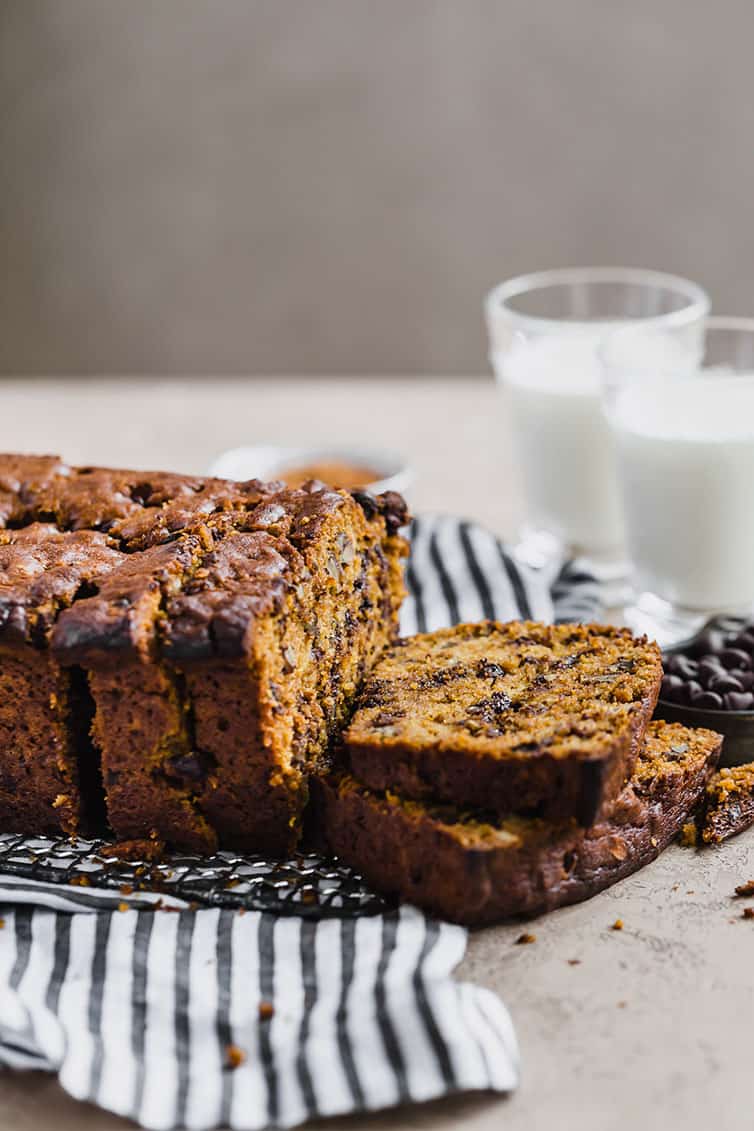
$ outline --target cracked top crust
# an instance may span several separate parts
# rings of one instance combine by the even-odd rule
[[[94,467],[71,468],[54,456],[0,456],[0,640],[43,643],[50,634],[54,655],[63,665],[108,666],[127,656],[153,657],[161,650],[175,660],[248,655],[255,620],[279,608],[291,585],[307,577],[307,569],[327,570],[327,556],[322,549],[331,517],[339,511],[344,528],[369,528],[382,538],[407,520],[404,500],[392,494],[376,500],[365,494],[332,489],[315,481],[293,490],[278,482],[251,480],[244,483],[159,472],[127,471]]]
[[[167,602],[164,651],[167,657],[178,662],[214,658],[235,658],[248,654],[251,646],[251,633],[257,619],[279,608],[295,573],[297,563],[291,559],[291,546],[263,531],[247,532],[232,531],[203,560],[201,566],[181,592]]]
[[[0,531],[0,643],[7,646],[29,643],[43,644],[60,610],[72,605],[80,593],[123,561],[124,555],[110,545],[106,536],[93,531],[61,532],[54,526],[36,523],[24,528]]]

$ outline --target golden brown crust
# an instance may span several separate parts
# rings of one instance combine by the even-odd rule
[[[455,806],[409,801],[392,792],[374,794],[346,774],[317,783],[317,808],[327,846],[342,860],[359,871],[376,890],[398,896],[453,921],[479,925],[542,912],[587,898],[651,861],[673,839],[702,796],[706,782],[720,754],[721,735],[653,721],[631,779],[594,827],[585,830],[572,821],[553,822],[519,817],[495,818],[460,812]]]

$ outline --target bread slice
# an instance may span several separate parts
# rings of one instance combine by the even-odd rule
[[[717,844],[749,828],[754,822],[754,763],[725,767],[715,772],[706,789],[701,825],[702,838],[704,842]]]
[[[190,719],[180,680],[160,656],[159,645],[165,602],[196,572],[213,542],[206,529],[134,554],[122,554],[123,561],[98,584],[91,596],[83,597],[61,614],[52,635],[52,656],[64,669],[84,671],[95,707],[91,733],[99,756],[109,825],[120,840],[158,838],[194,852],[213,852],[217,847],[217,833],[193,802],[193,781],[186,781],[179,768],[197,764]]]
[[[345,737],[346,754],[354,775],[372,790],[393,789],[414,800],[429,797],[501,813],[518,812],[554,819],[574,816],[584,825],[591,824],[605,803],[617,794],[633,766],[658,695],[662,674],[660,650],[645,637],[634,638],[628,629],[590,625],[547,625],[530,622],[486,622],[462,625],[405,639],[388,649],[370,674]]]
[[[101,793],[97,760],[88,735],[92,709],[86,682],[77,668],[63,669],[48,647],[57,617],[91,587],[94,581],[118,566],[125,556],[111,546],[104,534],[89,531],[61,532],[49,524],[36,523],[21,529],[0,529],[0,831],[51,834],[86,832],[100,817]]]
[[[446,919],[471,925],[487,924],[516,916],[536,914],[590,897],[654,859],[676,835],[699,802],[721,749],[722,737],[708,730],[692,730],[677,724],[652,722],[631,778],[594,827],[584,830],[574,820],[556,823],[513,816],[502,820],[462,812],[455,807],[409,801],[392,792],[372,793],[348,774],[320,781],[317,786],[317,816],[328,848],[347,864],[360,872],[376,890],[414,903]]]

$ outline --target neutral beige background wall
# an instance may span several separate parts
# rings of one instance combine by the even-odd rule
[[[709,286],[718,309],[754,313],[753,5],[743,0],[275,0],[0,0],[0,371],[444,372],[481,370],[486,363],[479,302],[494,279],[531,268],[585,262],[646,264],[690,274]]]

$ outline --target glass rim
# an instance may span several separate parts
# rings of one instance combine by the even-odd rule
[[[537,271],[516,276],[495,285],[485,297],[485,311],[490,325],[503,314],[511,322],[515,322],[518,329],[541,329],[571,324],[588,323],[591,319],[573,319],[551,318],[521,313],[510,305],[511,300],[531,292],[557,286],[621,283],[651,286],[677,292],[688,300],[686,305],[675,311],[630,319],[643,326],[681,327],[708,316],[711,304],[709,295],[702,286],[687,278],[658,270],[628,267],[566,267]],[[623,320],[616,314],[616,321]]]
[[[598,359],[604,372],[621,368],[627,363],[614,355],[615,343],[629,340],[646,333],[650,320],[637,319],[634,323],[616,327],[606,335],[597,348]],[[754,316],[708,315],[701,322],[702,341],[706,342],[708,334],[748,334],[754,338]],[[658,376],[674,376],[676,370],[659,370]],[[635,363],[628,363],[629,370],[636,368]],[[654,323],[648,328],[655,329]]]

